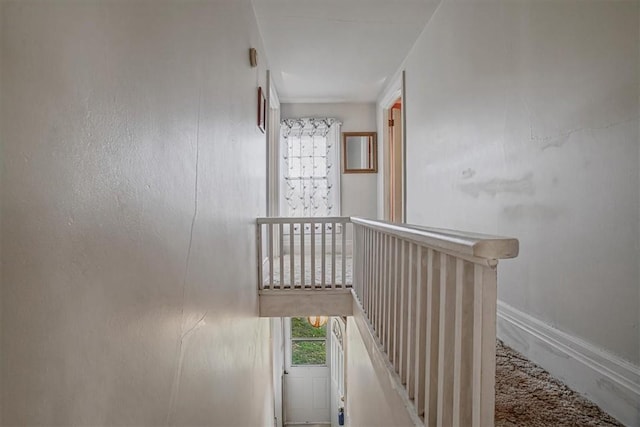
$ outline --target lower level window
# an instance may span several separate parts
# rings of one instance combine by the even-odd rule
[[[326,341],[310,341],[297,340],[292,342],[292,365],[326,365]]]
[[[326,324],[318,328],[311,327],[306,318],[301,317],[291,318],[291,364],[295,366],[314,365],[326,365],[327,353],[326,343],[327,337],[327,333]]]

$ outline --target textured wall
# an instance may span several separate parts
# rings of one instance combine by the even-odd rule
[[[639,194],[639,14],[637,1],[469,1],[447,0],[441,4],[405,62],[407,85],[407,112],[408,222],[514,236],[521,240],[520,258],[502,263],[499,281],[499,299],[561,330],[585,340],[638,365],[640,361]]]
[[[265,136],[256,129],[256,87],[264,82],[264,54],[258,70],[248,66],[248,47],[262,44],[249,0],[224,0],[205,2],[96,2],[60,1],[52,2],[3,1],[0,51],[2,140],[2,357],[1,362],[2,422],[7,425],[267,425],[273,421],[268,339],[268,320],[258,318],[255,285],[254,217],[265,214]]]

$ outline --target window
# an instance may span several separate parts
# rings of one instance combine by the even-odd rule
[[[327,325],[317,328],[312,327],[307,321],[307,319],[302,317],[291,318],[291,366],[318,365],[327,365]]]
[[[281,215],[286,216],[299,217],[322,216],[336,216],[340,215],[339,172],[339,160],[337,156],[338,150],[340,130],[340,123],[334,119],[287,119],[282,121],[281,134],[282,149],[283,155],[282,161]]]

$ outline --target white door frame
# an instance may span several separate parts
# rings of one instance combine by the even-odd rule
[[[284,399],[283,409],[285,425],[310,424],[329,424],[331,419],[330,390],[330,363],[331,359],[330,344],[330,329],[327,324],[326,347],[326,364],[323,366],[292,366],[291,343],[291,318],[284,318],[285,351]],[[317,412],[322,413],[324,419],[312,419],[315,418],[321,418],[311,416],[310,419],[289,419],[288,413],[300,408],[296,406],[289,410],[288,406],[298,398],[304,397],[297,393],[291,393],[290,391],[292,380],[300,379],[302,381],[311,378],[311,381],[306,384],[309,392],[306,397],[309,403],[313,405],[313,393],[314,379],[322,378],[326,379],[326,409],[318,408]],[[312,407],[301,411],[313,411]]]
[[[338,422],[339,408],[346,408],[346,360],[345,356],[346,330],[346,324],[341,317],[332,317],[329,322],[330,328],[330,338],[329,342],[331,359],[330,360],[331,392],[331,426],[338,427]]]
[[[407,192],[406,183],[407,170],[406,167],[406,78],[405,71],[401,70],[391,79],[389,84],[378,99],[377,106],[378,132],[381,136],[378,151],[379,174],[378,175],[378,217],[381,219],[388,219],[389,215],[388,196],[389,192],[388,183],[385,178],[388,172],[386,166],[388,158],[387,150],[389,129],[388,118],[388,112],[399,97],[402,103],[401,115],[402,135],[402,215],[401,222],[406,223]]]

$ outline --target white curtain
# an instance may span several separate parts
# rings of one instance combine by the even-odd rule
[[[339,155],[341,122],[332,118],[302,118],[281,120],[280,136],[281,144],[281,216],[301,217],[340,216],[340,164]]]

